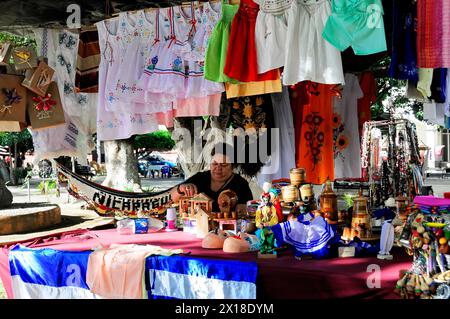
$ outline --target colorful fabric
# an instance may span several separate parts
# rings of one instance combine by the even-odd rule
[[[13,295],[15,299],[91,299],[102,298],[90,292],[86,280],[86,275],[89,256],[91,252],[73,252],[61,251],[50,249],[31,249],[18,245],[9,252],[9,260],[12,288]]]
[[[305,168],[307,181],[316,184],[323,184],[327,179],[334,180],[334,155],[333,122],[333,107],[332,100],[333,96],[340,94],[340,90],[337,86],[314,83],[309,83],[307,91],[310,98],[303,105],[301,127],[301,137],[300,142],[297,146],[298,156],[297,167]]]
[[[321,36],[342,52],[350,46],[357,55],[366,55],[373,54],[387,50],[386,41],[383,18],[383,8],[381,0],[332,0],[332,13],[327,22]]]
[[[78,51],[75,84],[76,91],[87,93],[98,93],[98,69],[100,62],[100,49],[98,41],[98,33],[96,29],[91,30],[81,30]]]
[[[83,178],[57,162],[57,168],[60,173],[65,176],[68,181],[69,191],[74,197],[82,199],[94,207],[97,213],[104,215],[114,215],[118,217],[130,216],[131,217],[137,217],[138,214],[149,215],[169,203],[170,199],[170,192],[166,191],[147,193],[137,193],[121,191],[108,188]]]
[[[417,49],[418,67],[423,68],[446,68],[450,67],[450,2],[446,0],[417,0]]]
[[[241,82],[247,82],[271,80],[276,80],[279,76],[277,70],[272,70],[258,75],[258,64],[255,37],[255,32],[256,20],[259,10],[259,6],[252,0],[241,0],[239,8],[232,22],[224,72],[227,76]]]
[[[256,262],[244,262],[232,260],[222,260],[175,256],[168,257],[160,256],[147,258],[146,267],[146,282],[148,282],[148,294],[150,299],[256,299],[256,281],[258,273],[258,268]]]
[[[343,89],[341,98],[334,97],[334,113],[333,118],[334,140],[334,178],[361,178],[361,168],[360,153],[361,155],[358,120],[358,107],[357,102],[359,98],[363,97],[363,93],[360,87],[358,79],[355,75],[347,73],[345,76],[345,85]]]
[[[391,61],[389,69],[389,76],[393,78],[412,81],[417,83],[418,79],[417,56],[417,49],[416,45],[417,33],[416,27],[417,11],[417,7],[415,1],[393,0],[393,33]]]
[[[256,281],[258,273],[258,268],[256,262],[246,262],[197,258],[172,255],[173,256],[151,256],[146,258],[144,275],[146,286],[142,286],[150,299],[168,298],[183,299],[256,299]],[[91,253],[90,251],[80,252],[73,252],[50,249],[32,249],[17,245],[9,254],[9,261],[11,272],[13,294],[8,294],[9,298],[24,299],[87,299],[102,298],[90,291],[87,282],[88,263]],[[117,264],[119,270],[121,265]],[[121,283],[116,281],[116,285]]]
[[[358,99],[358,111],[359,133],[362,137],[363,127],[364,123],[371,120],[371,110],[370,108],[372,104],[376,102],[377,90],[375,79],[372,72],[364,72],[359,76],[359,81],[360,87],[363,92],[363,97]]]
[[[315,258],[325,257],[328,253],[328,247],[329,242],[334,236],[334,232],[330,226],[323,217],[319,216],[309,221],[302,221],[294,220],[281,223],[271,227],[276,239],[280,244],[285,243],[292,245],[295,250],[295,255],[299,257],[306,254],[312,254]]]
[[[242,83],[237,84],[231,83],[225,83],[226,97],[228,99],[240,97],[252,96],[273,93],[278,93],[282,92],[282,84],[280,79],[278,75],[278,79],[274,80],[262,81]],[[279,71],[277,70],[277,71],[279,75]]]
[[[211,81],[220,82],[229,82],[236,83],[237,81],[231,79],[224,74],[224,70],[227,54],[231,29],[231,25],[235,15],[239,8],[239,4],[233,5],[228,3],[228,0],[223,0],[221,10],[221,17],[214,29],[209,40],[205,58],[204,75],[205,78]]]
[[[96,250],[90,254],[88,264],[86,276],[86,282],[89,287],[91,292],[104,298],[117,299],[148,299],[147,291],[145,288],[145,273],[146,257],[154,255],[170,256],[174,254],[182,253],[183,251],[179,249],[175,250],[164,249],[158,246],[148,245],[111,245],[108,249],[101,248]]]

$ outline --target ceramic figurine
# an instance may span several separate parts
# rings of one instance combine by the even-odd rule
[[[277,215],[276,210],[271,201],[271,197],[269,193],[265,192],[261,197],[262,202],[256,213],[256,217],[255,219],[256,225],[260,230],[259,234],[260,244],[260,251],[258,257],[263,258],[271,258],[276,257],[276,252],[274,251],[275,239],[271,227],[278,223],[278,219]]]

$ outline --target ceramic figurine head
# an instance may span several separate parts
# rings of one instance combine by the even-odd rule
[[[263,193],[261,197],[262,201],[262,205],[264,206],[268,205],[271,201],[271,198],[270,193]]]

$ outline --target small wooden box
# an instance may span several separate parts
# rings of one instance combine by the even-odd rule
[[[53,75],[55,71],[50,67],[43,61],[40,61],[39,66],[32,70],[27,70],[25,79],[23,80],[22,85],[31,91],[35,93],[40,96],[44,96],[47,92],[48,88],[51,83]]]

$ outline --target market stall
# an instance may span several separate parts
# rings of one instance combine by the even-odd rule
[[[0,275],[10,298],[214,298],[391,297],[401,270],[408,270],[410,258],[392,244],[411,239],[415,268],[397,283],[402,297],[409,296],[412,285],[426,297],[446,297],[444,281],[437,292],[430,289],[436,279],[446,281],[448,244],[446,216],[447,204],[431,204],[431,210],[419,202],[422,189],[421,163],[415,127],[406,119],[388,113],[388,119],[371,121],[371,106],[378,101],[377,79],[389,77],[408,81],[407,97],[426,102],[427,115],[449,108],[448,78],[450,35],[442,26],[450,14],[450,4],[443,0],[395,1],[367,0],[350,1],[308,0],[227,0],[215,1],[171,2],[156,6],[116,9],[75,28],[50,27],[41,23],[26,31],[32,42],[22,45],[7,41],[0,42],[0,94],[4,102],[0,109],[0,131],[31,130],[36,159],[69,156],[84,159],[93,146],[92,137],[107,143],[157,131],[161,124],[172,131],[181,164],[191,164],[187,181],[161,192],[133,192],[101,185],[81,177],[56,159],[57,175],[73,197],[86,201],[97,214],[114,219],[113,229],[72,232],[4,246],[0,256]],[[223,134],[233,151],[209,152]],[[372,264],[378,264],[381,282],[371,287],[369,280]],[[432,214],[427,225],[416,225],[418,210]],[[252,190],[247,180],[258,181],[260,192]],[[428,257],[429,263],[425,271],[416,265]],[[201,124],[199,128],[184,130],[197,119]],[[123,179],[110,173],[109,179]],[[414,243],[423,237],[428,243]],[[407,207],[415,201],[417,208]],[[417,29],[411,26],[417,18]],[[124,167],[133,167],[129,160]]]

